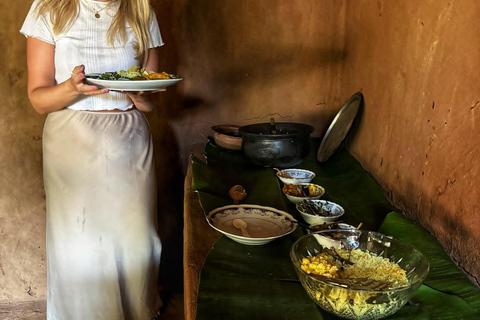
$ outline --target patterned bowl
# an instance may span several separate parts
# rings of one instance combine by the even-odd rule
[[[315,200],[320,198],[325,193],[325,189],[321,186],[316,184],[310,183],[299,183],[301,184],[289,185],[284,185],[282,189],[283,194],[286,196],[289,201],[295,204],[296,204],[303,201],[304,200]],[[307,188],[309,191],[309,193],[311,189],[313,192],[308,194],[308,196],[303,196],[293,195],[290,190],[289,192],[289,187],[302,188],[302,189]]]
[[[279,179],[285,184],[292,184],[309,183],[315,177],[315,173],[311,171],[302,169],[285,169],[283,170],[279,170],[276,174]]]
[[[296,230],[297,225],[291,221],[296,220],[289,214],[283,211],[274,208],[256,205],[251,205],[245,204],[243,205],[231,205],[218,208],[211,211],[207,217],[207,221],[211,227],[233,240],[239,243],[249,245],[262,245],[288,234]],[[233,221],[236,219],[240,219],[248,224],[245,230],[248,232],[249,237],[242,234],[242,230],[234,226]]]
[[[335,203],[329,201],[316,199],[317,200],[304,200],[296,204],[296,208],[300,213],[303,219],[310,225],[314,224],[318,224],[328,222],[332,222],[344,215],[344,209],[339,205]],[[322,215],[313,213],[307,210],[309,208],[308,205],[318,208],[322,208],[324,212]]]

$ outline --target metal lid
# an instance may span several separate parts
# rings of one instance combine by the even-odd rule
[[[348,133],[359,110],[363,97],[362,92],[357,92],[346,102],[337,114],[330,125],[321,143],[317,153],[317,160],[320,162],[325,162],[336,150]]]

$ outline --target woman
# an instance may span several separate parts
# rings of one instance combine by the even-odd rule
[[[41,114],[48,113],[43,136],[44,182],[47,199],[47,320],[84,320],[151,319],[162,305],[157,290],[157,276],[161,250],[161,244],[156,231],[156,189],[151,138],[147,121],[140,111],[152,111],[156,94],[141,92],[120,93],[85,84],[85,73],[100,73],[127,69],[135,65],[158,72],[158,55],[156,51],[163,43],[155,16],[147,0],[35,0],[20,31],[27,37],[28,94],[33,107]]]

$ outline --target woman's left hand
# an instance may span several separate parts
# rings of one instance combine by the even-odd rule
[[[165,88],[157,90],[151,91],[115,91],[120,93],[125,94],[131,98],[137,108],[141,111],[148,112],[152,111],[155,107],[155,100],[156,94],[161,92],[165,92],[166,90]]]
[[[168,89],[164,88],[162,89],[161,89],[153,91],[116,91],[118,92],[126,94],[132,99],[141,97],[143,96],[161,92],[164,92]]]

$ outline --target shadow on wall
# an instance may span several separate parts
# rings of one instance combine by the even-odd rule
[[[343,144],[349,151],[350,147],[350,146],[354,145],[356,140],[358,136],[358,133],[360,130],[363,117],[365,105],[365,96],[363,96],[362,101],[358,110],[358,112],[346,137],[344,141],[343,140]],[[361,89],[357,92],[361,92],[363,94]]]
[[[179,146],[191,132],[187,130],[185,135],[176,137],[170,122],[185,116],[184,111],[188,111],[188,118],[195,118],[195,113],[207,119],[212,108],[222,99],[233,101],[243,99],[247,94],[262,97],[264,91],[273,88],[287,88],[294,84],[296,88],[315,87],[322,83],[328,88],[322,91],[332,92],[338,87],[335,77],[339,72],[340,62],[348,56],[343,48],[343,34],[331,34],[337,31],[321,19],[313,21],[316,15],[309,13],[312,22],[306,28],[295,24],[304,22],[302,16],[295,17],[287,10],[293,5],[274,1],[256,2],[195,1],[191,0],[168,1],[152,0],[166,46],[161,48],[161,69],[184,76],[185,80],[178,85],[170,87],[162,94],[157,109],[147,116],[151,125],[155,148],[158,188],[158,210],[159,230],[163,244],[163,252],[160,279],[166,286],[176,286],[181,279],[182,272],[183,174],[181,159],[188,159],[187,155],[179,155]],[[323,81],[312,83],[305,82],[305,76],[314,76],[325,70]],[[331,15],[332,21],[341,32],[342,16]],[[330,34],[308,35],[319,28]],[[314,6],[318,13],[326,4],[319,4]],[[303,34],[309,39],[302,39]],[[303,3],[297,0],[296,4]]]
[[[445,190],[438,191],[436,197],[432,198],[423,190],[421,189],[416,181],[409,181],[404,189],[406,193],[401,199],[391,191],[385,194],[386,198],[396,207],[402,211],[407,217],[422,226],[436,238],[442,245],[445,249],[446,253],[450,256],[460,269],[464,271],[473,283],[480,287],[480,272],[477,258],[480,253],[471,251],[471,248],[480,248],[474,244],[478,242],[478,236],[469,225],[463,225],[461,220],[453,218],[455,215],[447,212],[442,204],[437,201]],[[358,114],[344,143],[347,149],[356,143],[357,132],[360,130],[362,117],[365,104],[365,97]],[[405,207],[405,203],[409,203],[413,198],[416,203],[413,203],[414,209]],[[428,199],[428,203],[422,203],[420,199]],[[382,185],[375,177],[371,177],[380,185]],[[385,165],[381,159],[380,166]],[[425,207],[429,211],[423,211]],[[446,188],[452,186],[448,184]]]
[[[244,96],[248,92],[253,95],[258,95],[267,88],[293,85],[303,87],[313,86],[319,83],[310,84],[304,80],[309,76],[317,74],[323,68],[337,68],[347,56],[343,46],[343,36],[332,34],[332,28],[326,29],[325,24],[320,23],[306,26],[310,28],[325,28],[325,34],[309,35],[310,29],[304,30],[305,26],[297,26],[293,14],[285,20],[285,9],[276,8],[292,6],[271,1],[257,4],[245,2],[201,1],[185,0],[177,4],[178,10],[175,20],[178,26],[176,35],[182,43],[182,50],[179,54],[185,56],[181,66],[188,74],[190,83],[198,83],[190,92],[204,92],[212,96],[233,101]],[[184,98],[183,110],[202,106],[204,112],[206,107],[212,106],[216,103],[194,94]],[[328,69],[329,74],[325,75],[329,80],[321,80],[330,83],[338,73]],[[308,36],[308,39],[294,38],[296,34]],[[340,21],[340,16],[332,19]]]
[[[151,113],[145,114],[150,124],[153,139],[157,180],[157,220],[158,230],[162,243],[162,253],[159,278],[159,283],[162,299],[167,300],[173,294],[183,292],[183,183],[184,179],[177,140],[169,120],[178,112],[180,99],[178,91],[178,85],[168,87],[166,92],[160,94],[156,109]],[[178,74],[178,63],[176,42],[172,28],[174,24],[173,5],[166,5],[155,0],[151,4],[156,13],[165,45],[159,49],[160,59],[160,66],[158,71],[165,71],[169,73]]]
[[[396,199],[395,194],[390,193],[390,200],[405,212],[409,208],[405,208],[402,204],[407,203],[405,199],[415,199],[413,212],[408,213],[407,217],[424,227],[427,230],[441,243],[446,252],[457,266],[469,276],[470,280],[478,287],[480,287],[480,268],[478,258],[480,256],[479,237],[478,232],[473,231],[476,226],[469,225],[465,225],[463,220],[454,218],[454,214],[445,210],[445,207],[437,201],[444,191],[439,191],[436,196],[432,198],[425,192],[419,188],[414,181],[409,181],[406,190],[406,194],[401,196],[404,199]],[[421,199],[428,199],[427,204],[421,203]],[[428,208],[424,212],[422,208]]]

